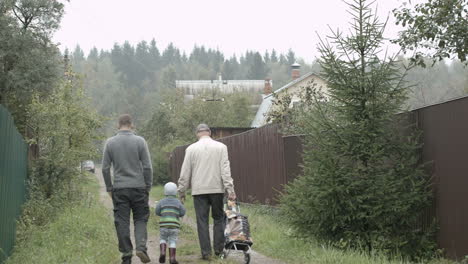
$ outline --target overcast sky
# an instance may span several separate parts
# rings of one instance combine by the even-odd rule
[[[78,43],[86,53],[94,46],[100,49],[110,49],[116,41],[120,43],[127,40],[134,44],[140,41],[155,38],[160,49],[165,48],[170,41],[188,54],[195,44],[221,50],[228,56],[242,53],[247,50],[264,51],[274,49],[284,53],[290,48],[310,63],[316,56],[318,39],[315,32],[324,37],[329,31],[328,27],[346,29],[350,19],[346,4],[340,0],[211,0],[71,0],[66,6],[60,29],[55,33],[54,40],[60,43],[61,49],[68,48],[73,49]],[[382,20],[391,15],[385,36],[394,38],[400,28],[395,26],[391,10],[400,6],[403,0],[377,0],[378,13]],[[394,53],[398,48],[394,46],[388,49]]]

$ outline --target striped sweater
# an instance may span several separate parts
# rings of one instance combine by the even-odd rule
[[[159,221],[160,228],[180,228],[180,220],[179,218],[185,215],[186,210],[182,203],[174,196],[167,196],[157,203],[156,210],[156,215],[160,216],[160,223]]]

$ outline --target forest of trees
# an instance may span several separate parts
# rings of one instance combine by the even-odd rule
[[[75,71],[82,75],[86,93],[91,97],[99,113],[110,118],[115,118],[118,114],[126,112],[131,114],[135,117],[137,125],[142,126],[151,118],[155,106],[162,101],[162,92],[174,90],[176,80],[209,80],[216,79],[218,74],[222,74],[223,79],[232,79],[243,80],[272,78],[274,90],[291,81],[290,65],[297,61],[301,64],[301,74],[313,71],[320,73],[320,66],[315,62],[308,64],[291,50],[286,54],[279,54],[274,50],[261,53],[257,51],[249,51],[239,56],[234,55],[228,59],[220,50],[209,49],[202,46],[195,46],[189,55],[185,53],[172,44],[163,49],[157,46],[157,42],[153,38],[150,42],[142,41],[133,46],[128,41],[122,44],[116,43],[111,50],[99,50],[93,47],[87,55],[78,45],[71,51],[64,51],[69,57]],[[464,95],[468,89],[468,69],[460,61],[454,60],[450,62],[440,61],[432,67],[423,68],[417,67],[409,71],[407,78],[409,84],[414,85],[408,103],[408,108],[415,108]],[[109,122],[106,134],[110,134],[111,126]],[[432,64],[431,60],[427,58],[427,64]]]
[[[301,74],[312,71],[320,73],[321,69],[318,63],[307,64],[302,58],[298,58],[292,50],[285,54],[279,54],[274,50],[261,53],[257,51],[249,51],[239,56],[226,57],[220,50],[209,49],[202,46],[195,46],[189,55],[172,44],[163,49],[158,47],[155,39],[148,42],[144,40],[134,45],[126,41],[122,44],[116,43],[111,50],[99,50],[93,47],[87,55],[78,45],[73,51],[65,51],[75,71],[81,74],[85,91],[92,100],[95,107],[100,114],[107,117],[108,121],[104,126],[106,136],[111,136],[116,130],[115,118],[122,113],[130,113],[135,119],[137,133],[144,135],[150,143],[154,167],[155,181],[163,183],[167,176],[167,155],[175,146],[185,144],[194,140],[192,130],[199,122],[206,122],[213,126],[249,126],[256,109],[253,105],[257,104],[261,97],[244,94],[228,97],[226,102],[204,102],[198,98],[189,102],[185,101],[183,91],[175,91],[175,80],[212,80],[218,78],[218,74],[222,74],[223,79],[260,80],[267,78],[272,79],[274,91],[291,81],[290,66],[295,62],[301,63]],[[446,62],[441,61],[428,68],[416,67],[409,71],[406,79],[409,85],[413,85],[406,107],[411,109],[465,95],[468,90],[468,69],[459,61]],[[401,58],[401,69],[409,63],[409,59]],[[427,65],[432,64],[431,59],[427,58]]]
[[[431,67],[415,67],[408,71],[406,79],[411,87],[411,91],[407,102],[409,109],[412,109],[444,101],[462,96],[468,93],[468,67],[458,60],[454,60],[449,63],[442,61],[436,63]],[[432,59],[425,59],[427,65],[432,65]]]
[[[261,96],[244,93],[224,95],[225,102],[204,102],[199,95],[189,101],[184,100],[184,92],[175,90],[175,80],[210,80],[217,79],[220,73],[224,79],[259,80],[272,79],[274,87],[278,88],[290,81],[290,66],[297,61],[302,65],[302,71],[307,72],[320,69],[307,64],[291,50],[286,54],[278,54],[275,50],[265,52],[262,56],[259,52],[249,51],[239,57],[234,56],[227,58],[218,50],[214,50],[203,47],[194,47],[191,53],[187,55],[172,44],[160,51],[154,39],[149,42],[143,41],[134,46],[127,42],[116,44],[110,51],[93,49],[86,56],[78,45],[72,52],[65,51],[64,56],[68,57],[75,71],[81,75],[86,93],[93,101],[94,106],[100,114],[107,117],[108,121],[104,126],[106,135],[111,136],[116,130],[116,117],[124,112],[134,116],[137,133],[145,136],[151,146],[151,151],[154,167],[155,181],[162,182],[167,176],[167,155],[175,146],[185,144],[194,140],[193,128],[200,122],[215,126],[246,127],[250,125],[256,109],[251,106],[259,103]]]
[[[152,116],[152,108],[160,102],[164,91],[171,90],[175,87],[175,80],[210,80],[217,79],[218,74],[222,74],[223,79],[250,80],[262,80],[266,78],[272,79],[274,88],[278,88],[290,81],[290,66],[295,62],[302,64],[302,71],[307,72],[319,69],[307,64],[291,50],[286,54],[278,54],[275,50],[267,51],[262,55],[258,52],[249,51],[239,57],[234,55],[227,59],[220,50],[208,49],[202,46],[193,48],[192,52],[188,55],[171,44],[161,51],[157,46],[155,39],[149,42],[143,41],[134,46],[127,42],[120,44],[116,43],[112,49],[99,51],[94,47],[86,56],[78,45],[72,52],[65,51],[70,57],[74,70],[83,75],[84,85],[88,95],[92,97],[99,112],[104,115],[114,117],[120,113],[127,112],[133,115],[140,126]]]

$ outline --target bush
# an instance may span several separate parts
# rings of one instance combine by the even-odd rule
[[[40,192],[34,193],[32,198],[25,204],[23,213],[18,226],[16,246],[11,257],[5,263],[35,263],[39,264],[54,263],[117,263],[120,254],[117,250],[115,232],[107,211],[99,201],[97,194],[97,182],[85,175],[81,175],[79,179],[74,180],[70,186],[74,186],[71,194],[68,187],[61,188],[49,198],[34,196]],[[89,185],[93,181],[93,186]],[[68,198],[72,195],[73,199]]]
[[[281,200],[282,213],[301,235],[312,236],[321,241],[340,248],[361,249],[368,252],[381,252],[390,256],[397,255],[412,259],[425,258],[435,253],[435,225],[425,230],[420,225],[422,213],[431,205],[430,179],[425,172],[420,160],[419,132],[411,125],[397,117],[406,98],[407,88],[401,82],[404,76],[397,68],[396,58],[380,58],[378,52],[383,41],[383,26],[373,14],[366,0],[354,0],[350,5],[354,18],[352,35],[344,38],[340,31],[335,33],[331,44],[324,42],[319,46],[322,56],[320,61],[324,78],[328,80],[328,89],[322,91],[316,87],[312,87],[312,105],[308,118],[304,124],[307,141],[304,154],[304,174],[287,186]]]
[[[48,97],[34,96],[30,107],[32,115],[29,125],[33,133],[33,138],[29,139],[30,143],[37,144],[40,155],[31,162],[31,168],[29,176],[29,198],[24,206],[22,215],[19,224],[18,241],[28,239],[29,230],[48,224],[63,208],[82,199],[82,191],[78,182],[83,181],[83,176],[80,172],[78,167],[81,161],[91,159],[98,154],[93,142],[101,137],[98,131],[103,120],[88,107],[88,101],[77,78],[71,71],[66,71],[66,77],[52,92]]]
[[[161,185],[166,183],[170,181],[171,179],[169,173],[169,161],[167,155],[168,154],[161,151],[153,151],[152,157],[153,173],[153,184],[156,185]]]
[[[70,180],[67,182],[62,182],[55,186],[55,190],[51,193],[48,194],[38,187],[40,185],[31,185],[30,193],[28,201],[23,206],[22,214],[18,222],[17,241],[20,244],[29,238],[31,232],[48,224],[59,214],[63,211],[63,209],[72,206],[85,200],[87,193],[83,191],[83,189],[80,184],[83,179],[78,178],[79,173],[75,171],[74,178],[70,175],[61,175]],[[79,177],[83,178],[84,174]]]

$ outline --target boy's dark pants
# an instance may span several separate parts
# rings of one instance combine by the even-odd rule
[[[121,189],[114,189],[112,193],[112,197],[114,208],[114,219],[119,245],[119,251],[125,256],[132,256],[133,246],[130,237],[130,212],[132,211],[133,215],[136,249],[140,251],[147,251],[146,242],[147,244],[147,222],[149,217],[148,192],[144,189],[125,188]]]
[[[197,228],[200,246],[202,255],[212,255],[211,246],[209,232],[209,212],[210,206],[212,213],[212,217],[214,221],[213,231],[213,235],[214,241],[213,245],[215,253],[220,253],[223,251],[225,239],[224,236],[224,221],[223,200],[224,194],[219,193],[215,194],[209,194],[195,195],[193,196],[197,222]]]

